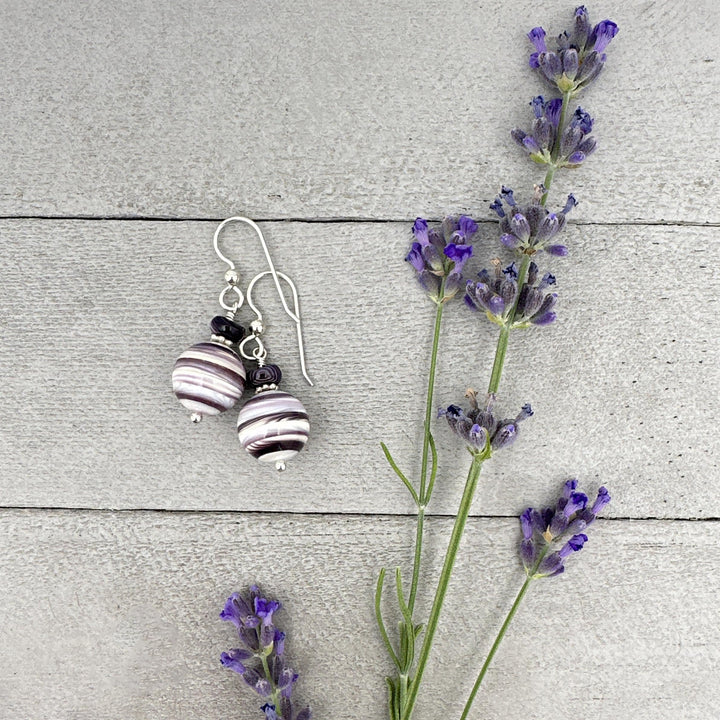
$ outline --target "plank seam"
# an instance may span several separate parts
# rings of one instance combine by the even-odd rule
[[[22,511],[32,514],[40,514],[44,513],[100,515],[105,514],[117,515],[122,514],[161,514],[189,516],[193,515],[202,516],[206,515],[247,516],[310,517],[341,518],[414,518],[415,514],[409,513],[314,512],[310,511],[296,512],[290,511],[217,509],[213,510],[146,508],[128,508],[114,509],[110,508],[13,506],[0,506],[0,513]],[[614,517],[602,517],[601,520],[611,522],[658,522],[720,522],[720,517],[672,517],[650,516],[616,516]],[[470,517],[476,519],[505,519],[518,520],[518,515],[498,514],[471,514]],[[454,519],[454,514],[436,513],[425,516],[440,519]]]
[[[227,218],[151,216],[129,215],[107,215],[103,216],[83,215],[0,215],[0,220],[59,221],[146,222],[198,222],[218,223]],[[321,224],[401,224],[412,223],[416,218],[319,217],[315,218],[293,217],[270,217],[256,216],[252,219],[258,222]],[[616,222],[569,221],[569,226],[610,227],[635,226],[684,227],[714,228],[720,226],[720,222],[695,222],[680,220],[628,220]],[[477,223],[496,225],[496,221],[492,219],[478,219]],[[438,217],[427,217],[429,222],[440,222],[444,218]]]

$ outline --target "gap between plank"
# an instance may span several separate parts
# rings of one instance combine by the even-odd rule
[[[415,518],[413,513],[373,513],[349,512],[291,511],[215,509],[210,510],[147,508],[124,508],[120,509],[79,507],[0,506],[0,513],[22,511],[29,514],[42,513],[104,515],[129,514],[159,514],[192,516],[215,515],[238,516],[259,516],[263,515],[292,517],[365,518],[390,519],[395,518]],[[711,516],[706,518],[692,517],[627,516],[601,517],[600,520],[610,522],[708,522],[712,523],[720,521],[720,517]],[[486,520],[501,519],[518,520],[518,516],[502,514],[495,515],[483,514],[471,514],[469,518]],[[425,515],[427,518],[454,519],[455,515],[438,513]]]
[[[201,222],[218,223],[227,218],[197,217],[192,216],[184,217],[129,215],[106,215],[102,216],[86,215],[0,215],[0,220],[75,221],[140,222]],[[326,224],[355,223],[360,224],[401,224],[412,223],[415,218],[380,218],[358,217],[319,217],[315,218],[297,217],[269,217],[257,216],[252,219],[259,222]],[[568,224],[579,226],[615,227],[624,226],[655,226],[712,228],[720,226],[720,222],[695,222],[680,220],[635,220],[611,222],[578,221],[570,220]],[[479,219],[478,224],[498,224],[494,219]],[[444,218],[428,217],[429,222],[440,222]]]

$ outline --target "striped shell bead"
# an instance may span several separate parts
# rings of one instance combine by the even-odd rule
[[[183,405],[193,413],[201,416],[216,415],[233,407],[242,394],[245,385],[246,371],[239,356],[230,348],[214,342],[202,342],[193,346],[180,355],[175,364],[172,375],[173,391]]]
[[[306,444],[309,434],[309,420],[307,412],[298,399],[288,393],[278,390],[267,390],[259,393],[249,400],[241,409],[238,418],[238,433],[239,441],[248,453],[263,463],[275,463],[279,470],[284,462],[297,454]]]

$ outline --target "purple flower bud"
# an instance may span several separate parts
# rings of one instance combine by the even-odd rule
[[[413,234],[420,244],[424,245],[428,244],[429,240],[428,235],[428,225],[427,220],[418,217],[415,222],[412,229]]]
[[[531,231],[529,223],[525,216],[520,213],[516,213],[510,221],[512,232],[518,239],[519,241],[524,242],[530,237]]]
[[[556,130],[558,126],[563,102],[561,97],[548,102],[545,109],[545,115]]]
[[[572,492],[563,510],[564,515],[569,518],[573,514],[578,511],[583,510],[587,504],[589,498],[584,493],[578,492]]]
[[[260,597],[256,597],[254,602],[256,615],[262,619],[263,625],[268,625],[272,623],[272,619],[273,613],[278,611],[281,607],[281,604],[277,601]]]
[[[535,236],[536,243],[542,242],[551,238],[559,231],[560,227],[559,221],[557,215],[554,213],[548,213],[548,214],[541,223]]]
[[[533,316],[530,321],[533,325],[541,327],[545,326],[550,324],[556,320],[557,316],[555,312],[549,312],[539,315]]]
[[[536,119],[542,117],[545,112],[545,101],[543,96],[540,95],[533,98],[530,103],[534,114]]]
[[[236,648],[222,653],[220,657],[221,664],[231,670],[241,675],[246,672],[246,668],[242,661],[252,657],[252,653],[246,650],[240,648]]]
[[[570,479],[564,483],[561,498],[567,500],[571,497],[572,493],[576,490],[578,483],[577,479]]]
[[[559,56],[553,52],[544,52],[539,55],[538,60],[540,68],[543,72],[547,79],[553,82],[562,75],[562,63]]]
[[[510,207],[515,207],[517,203],[514,198],[514,194],[512,189],[507,187],[503,185],[500,192],[500,198],[506,202]]]
[[[489,206],[491,210],[495,211],[497,215],[501,218],[505,217],[505,213],[503,208],[501,199],[498,197]]]
[[[569,165],[575,166],[579,165],[583,163],[586,157],[584,153],[579,151],[575,151],[567,157],[567,161]]]
[[[509,233],[506,233],[500,236],[500,242],[505,246],[512,249],[517,247],[519,243],[519,239],[514,235]]]
[[[435,274],[431,273],[427,269],[418,274],[418,280],[421,286],[428,294],[432,298],[439,301],[439,294],[441,282],[441,278]]]
[[[297,715],[295,720],[311,720],[312,715],[309,707],[304,709]]]
[[[265,716],[265,720],[280,720],[277,714],[274,706],[266,703],[260,709],[264,712]]]
[[[413,242],[413,243],[409,252],[405,259],[411,264],[418,273],[422,272],[425,268],[425,262],[422,253],[422,245],[418,242]]]
[[[444,252],[444,242],[440,251],[435,244],[431,243],[422,247],[422,254],[426,267],[437,274],[442,274],[444,269],[442,252]]]
[[[605,56],[594,51],[585,57],[580,67],[575,79],[576,84],[580,83],[584,86],[586,86],[596,79],[603,67]]]
[[[541,144],[539,144],[535,137],[530,135],[526,135],[523,140],[521,144],[525,150],[531,154],[538,154],[542,152],[541,148]]]
[[[562,214],[565,215],[578,205],[578,202],[572,193],[567,196],[567,201],[564,207],[561,211]]]
[[[588,539],[587,535],[583,534],[578,534],[571,537],[559,552],[559,556],[564,559],[572,553],[581,550]]]
[[[618,31],[618,26],[613,22],[606,19],[597,24],[593,29],[590,35],[589,42],[594,44],[594,50],[599,53],[602,53],[610,42],[616,35]]]
[[[487,433],[486,429],[475,423],[470,429],[469,440],[472,445],[478,449],[484,449],[487,443]]]
[[[239,629],[256,627],[259,623],[259,619],[253,612],[242,596],[238,593],[233,593],[227,600],[223,609],[220,614],[220,618],[225,621],[230,621]]]
[[[545,40],[546,34],[545,30],[541,27],[535,27],[526,35],[539,54],[547,51]]]
[[[592,131],[594,121],[590,115],[580,107],[577,107],[570,124],[574,127],[577,127],[586,135]]]
[[[525,147],[523,141],[527,137],[526,133],[522,130],[518,128],[514,128],[510,133],[513,140],[521,147]]]
[[[590,32],[590,27],[588,13],[584,5],[575,9],[575,19],[573,32],[571,38],[572,44],[576,45],[581,52],[585,49]]]
[[[478,231],[478,225],[470,216],[461,215],[458,221],[459,228],[458,232],[463,239],[468,239]]]
[[[533,532],[532,520],[533,512],[533,508],[527,508],[520,516],[521,527],[524,539],[528,540],[532,538]]]
[[[533,411],[530,403],[526,403],[526,404],[522,406],[520,413],[516,417],[516,422],[520,422],[534,415],[534,411]]]
[[[583,153],[587,156],[591,154],[595,151],[596,147],[596,141],[594,137],[585,137],[578,147],[578,150]]]
[[[277,656],[282,656],[284,653],[285,640],[286,634],[282,631],[275,629],[274,634],[274,651]]]
[[[272,690],[270,682],[265,678],[261,677],[259,673],[253,669],[247,669],[242,676],[246,683],[262,697],[267,697],[271,694]]]
[[[545,117],[534,120],[533,127],[533,132],[532,137],[535,142],[536,152],[541,148],[550,151],[553,142],[555,133],[552,123]],[[527,137],[524,147],[528,148]]]
[[[563,570],[563,560],[558,552],[553,552],[545,557],[538,568],[537,574],[544,576],[551,577],[561,573]]]
[[[515,420],[506,420],[501,423],[492,439],[492,446],[493,450],[498,450],[513,444],[517,436],[517,424]]]
[[[537,557],[537,547],[533,540],[528,538],[522,541],[520,547],[520,554],[521,560],[525,568],[527,569],[531,567],[535,564]]]
[[[274,642],[275,632],[275,627],[271,624],[262,624],[260,631],[260,644],[263,649],[272,648]]]
[[[502,297],[494,294],[487,298],[485,305],[487,310],[493,315],[501,318],[504,313],[506,305],[506,300]]]
[[[563,51],[562,58],[563,72],[570,80],[574,80],[579,67],[579,59],[577,50],[573,48],[570,48]]]
[[[501,271],[508,278],[513,280],[517,280],[518,276],[518,270],[516,264],[513,262]]]
[[[450,260],[454,262],[453,272],[460,273],[466,261],[472,256],[473,250],[472,245],[459,245],[454,243],[450,243],[444,248],[444,253]]]
[[[597,497],[592,507],[591,511],[593,515],[597,516],[611,500],[608,490],[604,486],[600,486]]]

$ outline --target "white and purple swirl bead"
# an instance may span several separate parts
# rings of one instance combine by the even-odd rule
[[[309,421],[307,412],[298,399],[288,393],[278,390],[266,390],[256,395],[247,402],[240,411],[238,418],[238,435],[240,442],[249,454],[264,463],[274,463],[278,469],[283,469],[285,461],[298,453],[306,444],[309,434]]]
[[[193,419],[208,415],[216,415],[233,407],[242,394],[245,384],[246,372],[242,362],[238,355],[228,347],[215,342],[201,342],[191,347],[179,356],[175,364],[172,375],[173,391],[183,405],[193,412]]]

